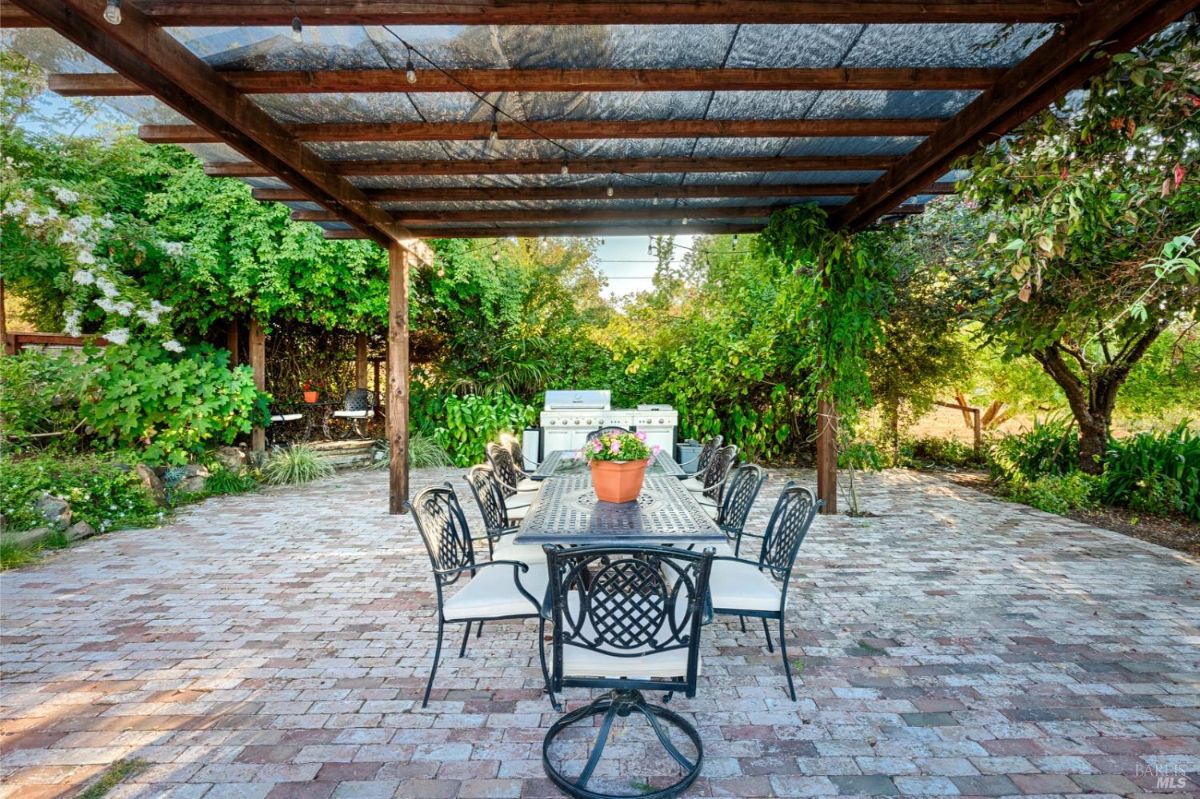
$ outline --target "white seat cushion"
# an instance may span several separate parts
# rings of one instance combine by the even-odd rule
[[[780,589],[767,574],[759,571],[755,565],[749,563],[728,561],[714,561],[710,577],[710,592],[713,608],[720,610],[771,610],[778,611],[780,607]]]
[[[539,609],[520,593],[514,581],[514,567],[503,564],[484,567],[450,598],[445,601],[443,608],[444,617],[448,620],[472,618],[499,618],[516,615],[536,615]],[[523,587],[534,597],[540,599],[544,597],[548,581],[548,574],[545,566],[530,565],[529,571],[519,575]],[[471,575],[464,573],[460,581]]]
[[[526,505],[514,508],[506,508],[506,514],[509,521],[515,523],[523,520],[531,508],[529,505]]]
[[[527,493],[523,494],[519,493],[505,499],[505,506],[510,510],[517,508],[527,507],[531,505],[535,497],[531,494]]]
[[[703,504],[702,502],[701,507],[713,521],[717,521],[720,513],[719,508],[715,505]]]
[[[516,487],[518,492],[535,492],[539,490],[541,486],[540,481],[535,481],[529,478],[523,478],[518,483]]]
[[[704,489],[704,484],[702,480],[693,477],[682,480],[681,483],[687,490],[694,492],[702,492]]]
[[[373,415],[373,411],[369,410],[351,411],[353,410],[339,410],[333,412],[332,416],[339,418],[371,418]]]
[[[271,415],[271,422],[283,422],[296,421],[302,419],[304,415],[297,413],[285,413],[283,414]]]
[[[536,544],[513,544],[514,535],[507,535],[494,545],[494,558],[498,560],[517,560],[532,565],[539,564],[544,567],[546,563],[545,553],[541,546]]]

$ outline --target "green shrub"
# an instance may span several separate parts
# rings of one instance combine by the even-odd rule
[[[67,357],[50,355],[34,350],[26,350],[14,356],[0,357],[0,427],[4,432],[8,452],[19,452],[35,448],[71,449],[78,443],[79,382],[82,366]]]
[[[20,531],[44,525],[45,521],[35,508],[35,504],[45,492],[60,497],[71,505],[74,521],[84,520],[101,532],[117,529],[154,525],[161,517],[160,510],[129,466],[93,457],[64,458],[60,456],[41,455],[36,457],[3,460],[0,464],[0,500],[7,530]]]
[[[431,436],[418,432],[412,432],[409,441],[409,463],[411,468],[442,468],[454,465],[449,453]],[[372,467],[381,469],[387,468],[390,462],[390,447],[387,439],[379,439],[374,443]]]
[[[219,465],[212,468],[209,476],[205,481],[205,492],[210,495],[228,495],[242,493],[256,489],[259,483],[255,476],[251,471],[245,469],[234,471]]]
[[[60,549],[69,546],[70,542],[64,530],[57,530],[51,532],[41,540],[30,545],[20,546],[9,540],[0,540],[0,570],[15,568],[36,561],[42,552],[47,549]]]
[[[1049,474],[1030,480],[1019,478],[1007,484],[1007,493],[1014,500],[1051,513],[1065,514],[1075,510],[1095,508],[1103,491],[1103,478],[1076,471],[1065,475]]]
[[[1111,441],[1105,458],[1105,502],[1143,512],[1160,513],[1180,512],[1195,520],[1200,520],[1200,436],[1182,424],[1171,430],[1147,432]]]
[[[275,450],[264,467],[263,472],[266,482],[272,485],[284,485],[301,484],[332,475],[334,471],[333,467],[319,456],[315,449],[305,444],[297,444],[290,447]]]
[[[932,466],[955,467],[973,467],[982,466],[987,462],[974,448],[956,439],[929,436],[905,441],[900,444],[899,464],[922,468],[927,468]]]
[[[1064,475],[1076,470],[1078,462],[1078,439],[1069,420],[1062,418],[1051,418],[1044,421],[1035,420],[1033,427],[1027,431],[1001,437],[993,442],[990,453],[990,463],[992,476],[1008,482],[1024,481],[1031,482],[1048,475]]]
[[[447,396],[444,403],[445,414],[443,426],[436,428],[433,439],[449,454],[455,465],[466,466],[485,461],[487,443],[495,441],[501,432],[520,431],[536,417],[536,409],[507,394],[498,394],[486,397],[471,394],[464,397]]]
[[[108,445],[118,449],[137,449],[138,459],[151,463],[183,464],[215,443],[232,443],[239,434],[248,433],[256,422],[265,425],[269,420],[267,396],[256,390],[248,367],[228,368],[228,352],[204,344],[176,357],[157,344],[108,346],[83,385],[86,401],[81,404],[82,417]]]

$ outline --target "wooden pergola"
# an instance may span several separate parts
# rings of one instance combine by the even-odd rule
[[[150,142],[184,144],[204,158],[209,174],[247,179],[260,199],[291,204],[295,218],[320,224],[330,238],[368,238],[388,249],[390,267],[387,415],[392,454],[389,509],[400,513],[408,495],[408,272],[413,261],[433,262],[426,238],[734,233],[760,231],[776,207],[815,202],[841,227],[860,230],[886,216],[917,211],[930,196],[952,191],[954,159],[996,139],[1108,65],[1101,53],[1121,53],[1197,7],[1197,0],[889,0],[794,2],[779,0],[659,0],[655,2],[472,0],[445,2],[334,0],[0,0],[0,26],[12,29],[54,69],[49,86],[63,95],[104,97],[141,120],[140,136]],[[823,401],[818,408],[818,492],[828,513],[836,510],[836,410]],[[261,327],[251,326],[251,350],[261,346]]]

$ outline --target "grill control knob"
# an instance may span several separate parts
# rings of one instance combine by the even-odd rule
[[[663,423],[664,425],[664,419],[659,418],[661,419],[658,420],[658,424],[662,425]]]
[[[586,423],[589,425],[590,425],[593,423],[591,419],[588,419]]]

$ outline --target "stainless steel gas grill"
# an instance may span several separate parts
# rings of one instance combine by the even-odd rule
[[[649,444],[656,444],[673,455],[678,419],[678,413],[669,405],[641,405],[636,409],[612,409],[610,390],[556,390],[546,392],[544,409],[540,417],[540,439],[538,447],[526,452],[531,455],[535,451],[542,453],[539,460],[552,452],[562,450],[576,450],[583,446],[589,432],[605,426],[618,426],[645,433]]]

